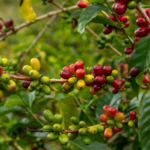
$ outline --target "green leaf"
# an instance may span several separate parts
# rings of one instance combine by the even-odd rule
[[[29,106],[29,98],[28,93],[24,92],[26,91],[21,91],[19,94],[26,105]]]
[[[73,13],[70,17],[71,18],[77,18],[81,15],[82,11],[77,11]]]
[[[73,97],[72,96],[68,96],[64,98],[63,98],[59,101],[60,113],[63,117],[63,121],[62,125],[64,129],[67,129],[69,126],[70,125],[72,124],[70,120],[72,116],[74,116],[78,118],[79,116],[77,108],[77,106]]]
[[[104,17],[100,16],[97,16],[97,17],[91,20],[90,22],[99,23],[104,24],[108,24],[118,28],[117,24],[113,21]]]
[[[138,133],[140,144],[142,150],[149,150],[150,148],[150,144],[149,140],[150,138],[150,134],[148,134],[150,131],[150,90],[145,96],[141,103],[141,106],[139,114],[138,127]]]
[[[20,106],[8,107],[1,106],[0,109],[0,115],[2,115],[12,112],[20,111],[24,111],[25,110],[21,107]]]
[[[78,148],[78,150],[92,150],[90,149],[97,150],[110,150],[110,148],[105,144],[100,143],[96,142],[93,142],[89,145],[85,145],[82,141],[81,139],[76,139],[78,140],[71,141],[71,142],[74,146]]]
[[[136,79],[131,77],[130,82],[134,91],[135,95],[138,97],[139,92],[140,88],[140,85],[138,84],[137,83],[135,80]]]
[[[24,104],[19,96],[14,94],[14,95],[9,96],[6,100],[6,101],[4,105],[6,107],[13,106],[24,105]]]
[[[97,16],[98,12],[104,10],[104,11],[108,11],[109,9],[105,6],[101,4],[94,4],[90,6],[85,9],[81,14],[78,25],[77,29],[80,34],[82,34],[84,32],[86,24],[90,22],[91,20]]]
[[[132,150],[139,150],[140,147],[139,142],[138,136],[136,136],[133,142],[132,146]]]
[[[105,0],[90,0],[90,4],[94,3],[103,2]]]
[[[141,4],[141,7],[144,8],[150,8],[150,5]]]

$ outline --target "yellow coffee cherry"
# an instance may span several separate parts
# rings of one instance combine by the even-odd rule
[[[77,87],[79,90],[83,90],[85,87],[85,81],[81,79],[80,81],[79,79],[77,83]]]
[[[93,75],[89,74],[87,75],[85,75],[84,80],[86,83],[90,83],[94,82],[95,79]]]
[[[34,70],[35,70],[39,71],[41,67],[40,61],[36,58],[32,58],[30,62],[30,64]]]

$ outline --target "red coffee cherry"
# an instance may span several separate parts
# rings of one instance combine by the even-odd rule
[[[97,93],[97,91],[95,91],[93,86],[92,86],[89,91],[89,93],[93,94],[91,95],[96,95]]]
[[[103,112],[108,115],[109,114],[109,110],[110,106],[108,105],[104,105],[103,108]]]
[[[134,35],[138,37],[144,37],[149,33],[149,29],[146,27],[142,27],[138,28],[136,31],[135,29]]]
[[[114,120],[118,122],[119,122],[125,119],[125,117],[124,113],[117,111],[116,115],[114,116]]]
[[[126,16],[122,16],[120,20],[121,22],[126,23],[128,21],[128,17]]]
[[[98,84],[94,84],[94,90],[96,91],[100,91],[101,89],[103,87]]]
[[[85,74],[85,70],[81,69],[78,69],[76,72],[76,76],[79,80],[80,79],[84,78]]]
[[[139,69],[135,67],[133,67],[130,71],[130,76],[132,77],[136,77],[139,73]]]
[[[136,13],[135,16],[137,19],[141,17],[140,14]]]
[[[76,70],[75,72],[75,64],[71,64],[70,67],[70,72],[73,74],[75,74]]]
[[[77,6],[78,4],[78,7],[82,8],[86,8],[88,5],[88,3],[84,1],[78,1]]]
[[[96,75],[99,76],[97,75],[102,75],[103,73],[103,67],[100,65],[98,64],[94,66],[93,69]]]
[[[0,76],[3,72],[3,69],[1,65],[0,68]]]
[[[109,118],[106,114],[102,114],[100,117],[100,121],[103,122],[107,122]]]
[[[108,110],[109,116],[114,117],[117,113],[117,111],[115,107],[110,107]]]
[[[109,34],[113,31],[107,28],[104,28],[103,31],[104,34]]]
[[[81,61],[77,61],[75,64],[75,70],[82,69],[84,68],[84,63]]]
[[[94,69],[91,74],[95,77],[97,76],[95,72],[94,73]]]
[[[136,119],[136,112],[134,111],[130,111],[130,119],[132,120]]]
[[[127,5],[121,1],[120,2],[116,2],[115,5],[112,6],[113,9],[115,13],[119,15],[123,15],[127,10]]]
[[[118,129],[115,125],[114,130],[115,132],[119,132],[123,130],[123,127],[122,129]]]
[[[140,37],[136,37],[135,40],[137,42],[142,38]]]
[[[148,9],[145,9],[145,12],[150,19],[150,8],[146,8]]]
[[[104,137],[107,138],[111,138],[113,134],[113,132],[111,128],[106,128],[104,132]]]
[[[24,88],[27,88],[31,85],[29,84],[33,81],[29,81],[23,80],[22,85]]]
[[[68,78],[72,77],[72,73],[69,71],[62,70],[60,73],[60,76],[65,79],[70,79]]]
[[[125,25],[124,28],[126,28],[130,26],[130,22],[128,22],[123,25]]]
[[[108,65],[107,65],[103,67],[103,73],[106,77],[107,76],[111,75],[112,71],[112,67]]]
[[[118,89],[114,88],[113,87],[112,91],[115,95],[116,94],[119,92]]]
[[[106,83],[106,79],[102,76],[98,76],[95,78],[95,82],[100,85],[104,85]]]
[[[86,86],[93,86],[94,85],[94,81],[93,83],[86,83],[85,81]]]
[[[116,21],[115,17],[112,15],[111,15],[107,18],[114,21]]]
[[[13,21],[14,20],[10,19],[4,22],[4,23],[7,28],[14,26],[13,25]]]
[[[150,81],[149,80],[148,76],[144,74],[143,77],[143,83],[146,84]]]
[[[69,66],[65,66],[62,70],[66,71],[70,71],[70,67]]]
[[[136,20],[136,24],[140,27],[147,27],[147,23],[145,19],[143,18],[139,18]]]
[[[121,89],[123,85],[123,82],[122,81],[118,79],[114,79],[113,84],[112,82],[111,86],[117,89]]]
[[[124,53],[128,55],[132,53],[133,52],[133,48],[132,47],[128,47],[124,49]]]

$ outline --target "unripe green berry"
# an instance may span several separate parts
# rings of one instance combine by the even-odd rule
[[[82,138],[84,144],[87,145],[89,145],[91,142],[91,137],[89,136],[83,136],[83,140]]]
[[[0,77],[0,81],[6,83],[8,83],[10,79],[10,76],[7,74],[2,74]]]
[[[47,137],[50,141],[54,141],[58,139],[58,134],[56,133],[50,132],[47,136]]]
[[[79,127],[82,128],[86,126],[86,122],[84,121],[80,121],[79,123]]]
[[[103,87],[104,92],[105,91],[108,91],[109,89],[109,85],[105,84]]]
[[[93,69],[91,68],[93,67],[87,67],[85,71],[86,71],[86,74],[91,74]]]
[[[56,132],[61,132],[62,130],[62,126],[59,124],[54,124],[53,127],[53,131]]]
[[[70,127],[69,125],[69,130],[74,130],[79,129],[79,125],[71,125]]]
[[[60,136],[59,134],[58,140],[60,144],[65,145],[69,142],[69,139],[67,135],[63,134],[61,134]]]
[[[55,123],[61,124],[63,119],[61,115],[59,114],[55,114],[54,118],[53,122],[54,120],[54,124]]]
[[[48,85],[49,85],[50,81],[50,79],[46,76],[42,76],[41,79],[41,83]]]
[[[38,71],[36,70],[32,70],[29,72],[29,77],[30,75],[31,79],[36,80],[40,78],[40,75]]]
[[[65,145],[61,145],[61,147],[65,150],[70,150],[71,146],[70,142],[69,142]]]
[[[134,123],[133,120],[129,120],[128,125],[128,127],[133,128],[134,127]]]
[[[30,85],[28,88],[28,91],[32,92],[33,90],[34,92],[34,87],[33,89]]]
[[[132,1],[128,2],[127,6],[129,10],[130,9],[135,9],[137,4],[135,1]]]
[[[71,117],[71,122],[76,125],[80,124],[79,123],[79,119],[76,117]]]
[[[54,116],[54,114],[49,110],[45,110],[43,114],[44,118],[49,122],[53,122]]]
[[[45,125],[44,127],[43,125],[43,130],[50,130],[50,131],[54,128],[50,125]]]
[[[87,134],[87,129],[85,128],[80,128],[78,132],[80,136],[81,134],[82,136]]]
[[[8,59],[7,58],[3,58],[2,61],[2,66],[5,67],[8,65]]]
[[[39,81],[37,80],[35,80],[31,82],[30,86],[35,89],[39,84]]]
[[[25,65],[22,70],[25,75],[29,76],[29,74],[32,69],[32,67],[28,65]]]
[[[73,140],[77,138],[78,137],[78,133],[68,133],[68,138],[71,140]]]
[[[105,45],[105,48],[110,48],[110,44],[109,43],[105,43],[104,47]]]
[[[46,95],[50,95],[51,94],[51,90],[47,85],[43,85],[42,90]]]
[[[115,77],[113,78],[118,78],[118,71],[116,70],[112,70],[112,72],[111,76]]]
[[[115,124],[118,129],[122,129],[123,127],[122,123],[118,122],[115,122]]]
[[[97,128],[93,126],[92,126],[88,129],[88,133],[91,134],[96,134],[97,132]]]
[[[130,88],[131,87],[131,83],[129,82],[125,82],[124,85],[125,88]]]
[[[101,125],[97,125],[95,126],[97,130],[97,133],[103,133],[104,131],[104,127]]]
[[[108,84],[112,84],[114,80],[114,77],[112,76],[107,76],[106,79],[106,81]]]
[[[111,126],[115,124],[114,120],[109,120],[106,122],[108,123],[106,124]]]
[[[76,77],[72,77],[68,79],[68,83],[70,84],[73,84],[77,83],[77,78]]]

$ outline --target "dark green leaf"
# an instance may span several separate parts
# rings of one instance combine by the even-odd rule
[[[71,18],[77,18],[81,15],[82,11],[77,11],[73,13],[70,17]]]
[[[108,8],[105,6],[101,4],[94,4],[90,6],[85,9],[81,14],[78,25],[78,32],[82,34],[84,32],[86,24],[90,22],[91,20],[97,16],[98,12],[104,10],[104,11],[108,11]]]
[[[103,2],[105,0],[90,0],[90,4],[94,3]]]
[[[139,92],[140,88],[139,84],[136,84],[138,83],[134,80],[136,79],[131,77],[130,82],[134,91],[135,95],[138,97]]]
[[[139,142],[138,135],[137,135],[134,140],[132,146],[132,150],[139,150],[140,147]]]

